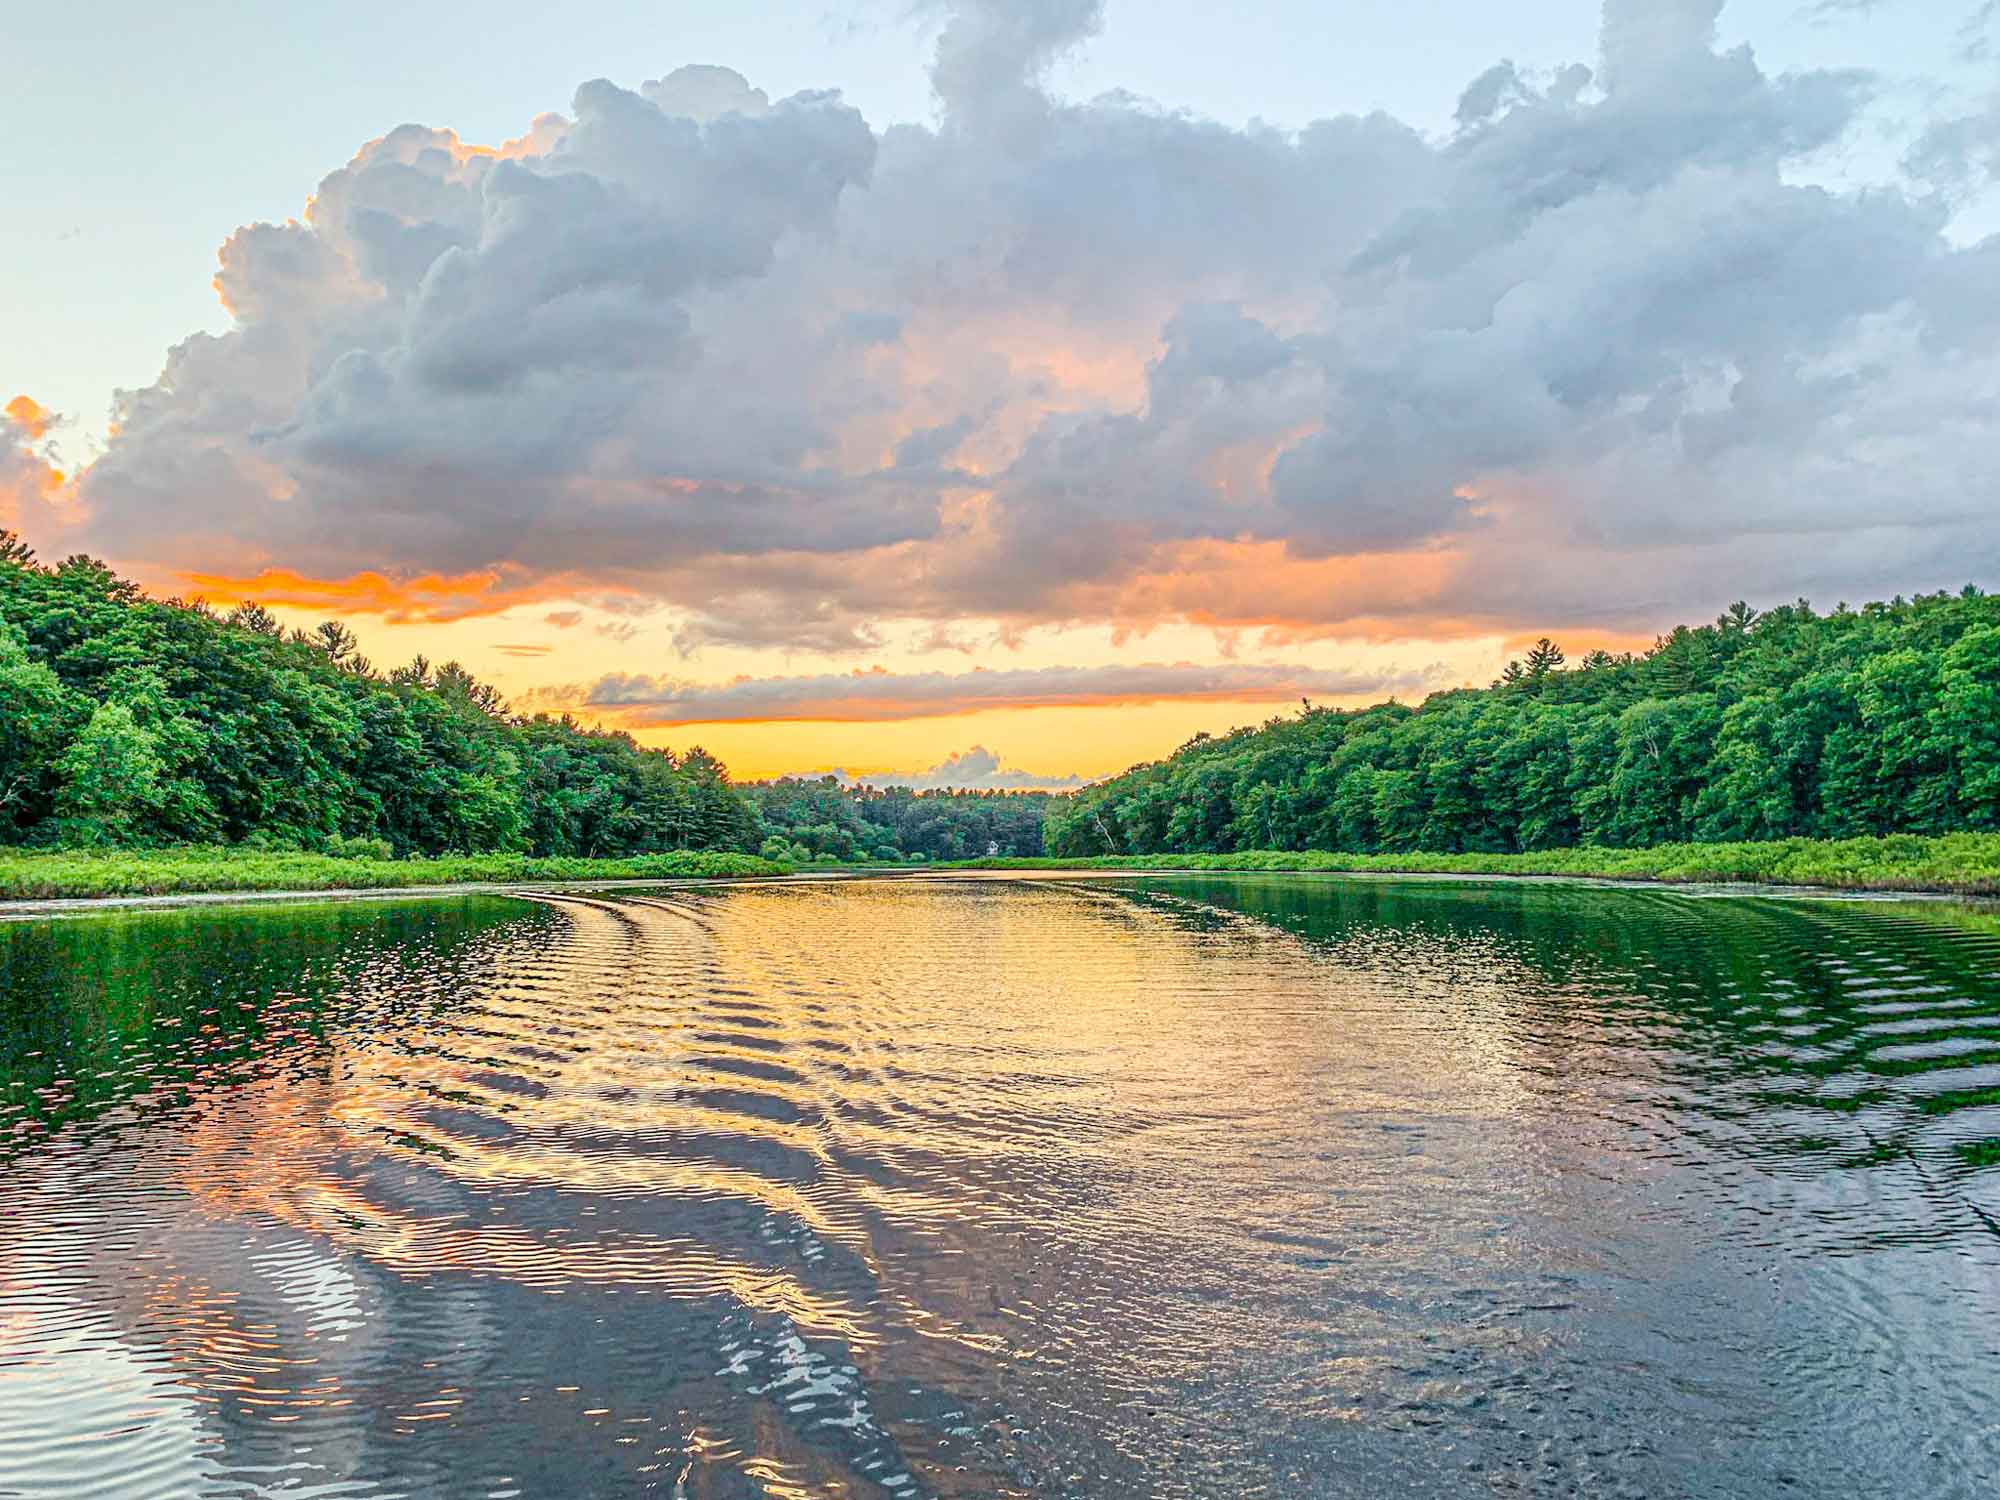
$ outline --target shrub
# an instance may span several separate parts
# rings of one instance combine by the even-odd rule
[[[335,857],[346,859],[390,860],[394,858],[394,851],[387,839],[357,835],[345,836],[336,833],[329,839],[326,852]]]

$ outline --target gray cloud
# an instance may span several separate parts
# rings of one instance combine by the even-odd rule
[[[1300,698],[1422,693],[1437,685],[1436,671],[1343,672],[1225,661],[1214,665],[1151,663],[895,674],[881,669],[788,677],[742,678],[723,684],[704,684],[648,675],[608,674],[573,697],[583,707],[612,712],[634,724],[652,725],[799,720],[875,721],[930,717],[990,709],[1195,700],[1277,702]]]
[[[1040,113],[1043,100],[1034,86],[1053,60],[1098,29],[1102,22],[1103,0],[967,0],[945,8],[949,18],[938,39],[932,79],[938,96],[954,116],[977,124],[995,115]]]
[[[158,384],[119,396],[117,436],[80,485],[98,551],[159,569],[492,574],[512,589],[601,587],[675,606],[678,639],[852,653],[879,643],[882,618],[1141,621],[1160,617],[1327,628],[1364,618],[1423,628],[1540,621],[1560,607],[1611,625],[1702,612],[1732,597],[1926,588],[2000,570],[1991,483],[2000,443],[1987,409],[2000,377],[2000,252],[1947,238],[1954,198],[1984,185],[1999,137],[1984,116],[1937,123],[1911,155],[1907,180],[1844,190],[1808,184],[1798,169],[1855,131],[1874,89],[1862,70],[1767,75],[1748,49],[1715,50],[1719,0],[1608,0],[1597,59],[1546,71],[1499,63],[1463,90],[1452,136],[1434,140],[1385,115],[1332,115],[1299,131],[1237,130],[1119,98],[1069,105],[1043,89],[1049,63],[1097,29],[1099,0],[958,0],[937,42],[938,123],[874,132],[833,93],[773,100],[727,68],[684,67],[632,92],[598,80],[494,155],[422,126],[394,130],[323,181],[302,224],[249,226],[224,245],[219,282],[237,326],[177,345]],[[1367,557],[1324,587],[1278,574]]]

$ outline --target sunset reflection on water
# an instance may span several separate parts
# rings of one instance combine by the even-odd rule
[[[1959,1438],[1930,1468],[1947,1494],[1990,1473],[1995,1439],[1965,1392],[1996,1332],[1989,1182],[1953,1152],[1985,1106],[1949,1107],[2000,1015],[1990,928],[1902,910],[1641,894],[1324,881],[928,879],[382,902],[1,925],[10,1025],[0,1209],[0,1493],[676,1494],[705,1495],[1376,1494],[1385,1474],[1446,1495],[1471,1467],[1528,1487],[1682,1484],[1719,1421],[1736,1436],[1712,1494],[1753,1492],[1782,1472],[1892,1476],[1896,1446]],[[1829,1419],[1878,1402],[1884,1381],[1921,1417],[1868,1447]],[[1934,1309],[1862,1387],[1842,1364],[1918,1303]],[[1773,1378],[1770,1347],[1790,1348],[1799,1374]]]

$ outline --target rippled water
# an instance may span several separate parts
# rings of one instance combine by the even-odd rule
[[[1953,906],[1703,898],[1648,890],[1281,878],[904,880],[212,909],[0,924],[0,1496],[798,1496],[1989,1495],[2000,1489],[2000,920]]]

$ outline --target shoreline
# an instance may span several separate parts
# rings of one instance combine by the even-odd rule
[[[35,851],[0,848],[0,913],[28,903],[190,896],[418,891],[441,887],[550,884],[628,879],[646,882],[788,874],[794,866],[748,855],[710,851],[686,851],[606,859],[507,855],[448,856],[406,859],[353,858],[314,853],[199,847],[86,851]]]
[[[1053,865],[1045,867],[1009,866],[984,861],[934,866],[933,876],[975,876],[980,874],[1063,875],[1139,878],[1149,876],[1296,876],[1383,883],[1396,882],[1569,885],[1589,889],[1658,890],[1694,896],[1800,898],[1875,901],[1946,901],[2000,904],[2000,897],[1985,893],[1949,889],[1815,885],[1720,878],[1677,878],[1640,875],[1618,876],[1592,873],[1311,868],[1215,867],[1176,865],[1112,867]],[[872,873],[857,868],[855,875]]]
[[[1646,885],[1734,894],[1808,894],[1990,900],[2000,896],[2000,832],[1617,848],[1588,847],[1517,854],[1344,854],[1321,851],[1249,851],[1227,854],[1165,854],[1080,857],[1007,857],[931,862],[792,863],[733,853],[693,851],[598,859],[489,855],[380,859],[221,847],[68,851],[0,850],[0,918],[181,903],[401,894],[423,896],[600,886],[673,884],[725,879],[931,878],[994,873],[1103,876],[1261,874],[1495,881],[1577,881],[1600,885]]]
[[[676,888],[792,880],[799,876],[758,874],[717,876],[631,876],[554,881],[516,880],[448,882],[405,886],[385,885],[283,889],[236,889],[39,898],[0,898],[0,923],[126,911],[167,910],[245,904],[293,904],[326,901],[429,899],[469,895],[496,895],[530,898],[539,894],[579,893],[596,890]]]
[[[1842,900],[1871,902],[1940,901],[1994,905],[1992,893],[1933,888],[1840,886],[1757,881],[1554,872],[1232,867],[1168,864],[1106,867],[1068,862],[1024,863],[972,861],[917,867],[859,865],[711,876],[614,876],[560,880],[495,880],[266,889],[244,888],[28,898],[0,898],[0,923],[221,906],[407,899],[427,900],[470,895],[494,895],[521,899],[626,889],[691,888],[714,885],[807,883],[878,879],[944,880],[977,878],[983,875],[1106,877],[1291,875],[1385,883],[1399,881],[1574,885],[1589,889],[1657,890],[1698,897]]]
[[[1346,854],[1321,851],[1249,851],[1226,854],[1168,854],[984,859],[938,863],[932,869],[1071,870],[1105,872],[1262,873],[1524,879],[1577,879],[1616,884],[1644,883],[1671,886],[1713,886],[1975,899],[2000,898],[2000,833],[1979,832],[1938,835],[1886,835],[1836,840],[1794,839],[1720,844],[1667,844],[1634,849],[1589,847],[1506,854]]]

